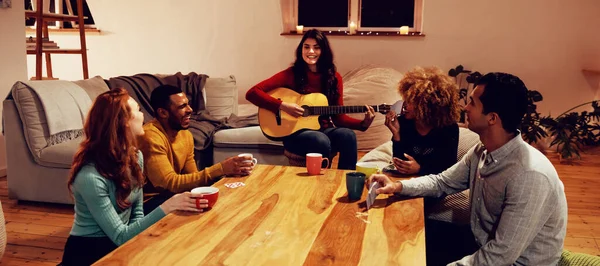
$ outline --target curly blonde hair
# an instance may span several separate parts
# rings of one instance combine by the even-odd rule
[[[398,90],[405,102],[411,102],[414,106],[415,118],[429,125],[437,128],[450,125],[456,123],[460,115],[460,108],[458,102],[458,87],[453,79],[436,67],[429,67],[425,68],[417,67],[406,73],[403,78],[399,83]]]

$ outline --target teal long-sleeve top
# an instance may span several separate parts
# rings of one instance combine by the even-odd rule
[[[133,204],[128,208],[120,211],[116,201],[116,188],[114,182],[103,177],[98,172],[93,164],[87,164],[77,174],[72,187],[75,204],[75,214],[74,223],[72,228],[70,234],[74,236],[95,237],[109,237],[115,244],[119,246],[126,242],[165,216],[164,212],[161,208],[157,208],[145,217],[143,213],[143,195],[141,187],[133,189],[129,196],[128,200]],[[140,151],[138,155],[139,164],[143,167],[143,157]]]

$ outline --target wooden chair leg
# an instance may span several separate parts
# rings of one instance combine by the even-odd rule
[[[51,54],[47,53],[45,53],[46,68],[47,76],[49,79],[53,79],[52,68],[51,58]],[[43,38],[48,38],[49,40],[49,34],[48,25],[47,21],[44,21],[43,24]],[[43,44],[42,47],[43,49]]]
[[[37,0],[36,5],[36,75],[35,79],[40,80],[42,79],[42,28],[43,22],[42,24],[43,18],[42,20],[43,4],[43,0]]]
[[[71,2],[69,0],[65,0],[66,5],[67,9],[69,15],[73,15],[75,14],[72,7]],[[77,25],[78,24],[74,21],[70,21],[71,27],[74,29]]]
[[[81,0],[77,0],[77,4],[78,4],[77,8],[79,17],[78,22],[80,36],[81,52],[82,57],[83,75],[84,79],[88,79],[89,77],[88,71],[87,52],[86,42],[85,35],[85,31],[84,26],[85,28],[84,20],[83,1]]]

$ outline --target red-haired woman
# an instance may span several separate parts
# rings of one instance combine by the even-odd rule
[[[65,249],[61,265],[90,265],[133,237],[174,210],[197,211],[195,201],[188,192],[175,195],[145,217],[143,213],[142,187],[144,183],[144,178],[142,173],[143,157],[141,153],[136,147],[136,137],[145,134],[142,127],[143,116],[136,101],[129,97],[124,89],[115,89],[99,95],[91,108],[84,126],[85,139],[74,157],[68,182],[68,187],[74,198],[75,219]],[[207,207],[205,200],[203,207]]]

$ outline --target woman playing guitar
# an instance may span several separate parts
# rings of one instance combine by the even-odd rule
[[[283,87],[287,87],[301,94],[320,93],[326,95],[330,105],[343,105],[343,88],[342,79],[333,62],[333,54],[326,36],[320,30],[312,29],[305,33],[296,50],[296,59],[292,66],[257,84],[247,92],[246,99],[258,107],[267,109],[275,113],[282,111],[294,117],[301,117],[305,110],[296,103],[284,102],[267,94],[271,90]],[[308,153],[320,153],[325,157],[332,159],[333,155],[340,153],[338,164],[338,169],[354,169],[357,161],[357,146],[356,135],[351,129],[365,131],[371,124],[375,115],[374,109],[367,105],[367,111],[363,120],[358,120],[343,114],[319,117],[322,127],[318,130],[304,130],[283,139],[284,148],[290,152],[300,155],[304,155]]]

